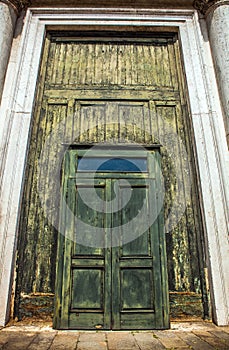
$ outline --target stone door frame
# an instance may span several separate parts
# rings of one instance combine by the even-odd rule
[[[20,207],[31,122],[36,91],[37,80],[44,41],[47,29],[80,28],[87,26],[99,28],[108,27],[112,29],[116,26],[125,30],[128,26],[149,28],[157,30],[178,31],[190,104],[190,113],[192,121],[192,140],[198,177],[198,183],[200,202],[204,224],[206,253],[209,271],[210,284],[213,307],[213,319],[217,325],[225,325],[229,323],[229,279],[228,236],[228,211],[227,207],[228,191],[227,187],[228,157],[226,138],[223,119],[205,21],[198,18],[198,13],[194,10],[160,10],[149,9],[141,10],[131,9],[79,8],[75,9],[49,8],[29,8],[25,17],[18,21],[16,31],[17,35],[14,39],[4,87],[0,115],[0,138],[1,145],[0,165],[1,169],[0,180],[1,215],[0,240],[0,263],[2,267],[0,278],[0,326],[4,326],[9,318],[12,302],[12,295],[14,291],[15,263],[18,229],[18,220],[20,216]]]

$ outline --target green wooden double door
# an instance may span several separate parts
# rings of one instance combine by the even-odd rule
[[[168,293],[166,269],[166,259],[161,204],[160,177],[158,164],[159,160],[159,154],[158,150],[147,152],[123,151],[114,157],[111,151],[102,150],[89,157],[83,158],[86,165],[79,166],[82,159],[78,150],[72,149],[67,152],[64,160],[62,182],[62,196],[58,258],[55,312],[54,327],[62,329],[163,329],[169,327],[168,310]],[[94,172],[93,165],[104,157],[103,164],[108,165]],[[135,167],[130,167],[133,162]]]

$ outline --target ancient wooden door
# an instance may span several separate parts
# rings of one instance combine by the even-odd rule
[[[191,131],[181,59],[180,44],[176,33],[152,32],[143,33],[141,27],[136,28],[136,33],[95,31],[55,32],[47,33],[39,78],[25,179],[25,187],[22,204],[18,250],[17,295],[17,316],[22,317],[38,313],[37,308],[46,315],[52,315],[52,302],[55,294],[55,327],[68,328],[91,328],[95,327],[114,328],[162,328],[168,326],[167,283],[163,233],[159,219],[155,221],[160,235],[158,239],[154,237],[155,227],[150,228],[156,243],[152,248],[148,239],[148,248],[151,255],[159,240],[159,249],[146,259],[146,238],[139,238],[124,246],[113,245],[111,250],[97,247],[81,247],[85,260],[77,257],[79,246],[68,240],[75,231],[71,212],[59,208],[60,200],[60,166],[63,153],[67,151],[62,171],[63,179],[67,179],[62,185],[62,192],[67,204],[77,206],[79,215],[86,215],[84,220],[88,221],[87,210],[78,196],[80,184],[76,188],[76,161],[70,164],[67,148],[74,150],[99,144],[123,144],[123,149],[132,143],[147,149],[156,144],[160,145],[161,169],[164,180],[164,210],[170,296],[171,315],[180,315],[183,306],[187,313],[194,308],[187,309],[186,297],[202,310],[201,283],[204,260],[201,256],[201,222],[199,218],[199,204],[192,176],[192,150],[190,144]],[[149,195],[149,187],[158,187],[150,173],[144,177],[131,173],[128,178],[132,184],[136,180],[128,214],[124,211],[112,214],[104,210],[105,215],[89,212],[93,225],[109,227],[113,230],[110,234],[114,240],[114,229],[120,222],[134,216],[135,199]],[[123,187],[115,187],[117,172],[113,176],[95,177],[96,191],[101,198],[108,198],[115,189],[122,199]],[[91,284],[84,278],[88,267],[94,288],[92,296],[82,299],[88,291],[86,283]],[[83,192],[87,192],[93,184],[92,178],[85,187],[85,179],[81,179]],[[65,230],[59,237],[59,251],[57,252],[57,232],[60,226]],[[125,283],[130,286],[145,285],[131,294],[132,287],[125,287]],[[154,285],[154,292],[149,285],[142,282],[151,278]],[[133,264],[134,274],[123,263]],[[140,289],[145,298],[138,305]],[[185,212],[179,205],[184,199],[186,205]],[[158,297],[158,291],[163,291],[163,300]],[[58,266],[58,273],[55,278],[56,262]],[[86,310],[90,301],[92,310]],[[78,263],[85,264],[81,271]],[[173,222],[180,218],[179,223]]]
[[[158,150],[153,152],[130,150],[122,150],[102,148],[87,156],[83,150],[69,150],[65,157],[63,180],[62,185],[63,193],[61,211],[61,224],[59,241],[56,310],[56,328],[67,329],[139,329],[168,328],[168,309],[164,236],[163,232],[161,203],[159,199],[161,194],[158,167],[159,154]],[[94,174],[95,166],[98,161],[102,164]]]

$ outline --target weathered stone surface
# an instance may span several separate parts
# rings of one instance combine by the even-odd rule
[[[192,6],[193,0],[154,0],[152,4],[152,0],[145,0],[144,2],[141,0],[116,0],[118,1],[110,0],[99,0],[95,1],[91,0],[85,0],[83,4],[85,8],[86,6],[95,7],[108,7],[106,8],[114,7],[119,8],[117,7],[142,8],[151,8],[153,5],[153,8],[173,8],[171,7],[180,8],[191,8]],[[55,0],[55,6],[61,5],[61,7],[82,7],[82,0],[65,0],[64,2],[61,0]],[[32,0],[32,5],[36,7],[47,6],[53,6],[53,0]]]
[[[107,334],[107,338],[109,346],[109,350],[117,350],[115,349],[123,350],[121,349],[130,350],[137,350],[138,348],[134,338],[132,334],[125,332],[117,332],[113,333],[109,333]]]
[[[45,332],[38,334],[36,337],[29,346],[28,349],[29,350],[37,350],[38,346],[40,350],[47,350],[51,347],[50,346],[52,343],[55,336],[55,333],[51,332]]]
[[[2,346],[9,340],[10,336],[11,333],[9,332],[0,332],[0,348],[1,350],[1,346]]]
[[[207,331],[203,331],[195,330],[192,332],[201,339],[212,346],[214,349],[221,350],[228,350],[228,342],[224,339],[216,337],[214,335]]]
[[[209,8],[211,6],[218,1],[216,0],[195,0],[193,3],[194,8],[195,8],[200,11],[200,12],[205,14],[206,12]]]
[[[228,60],[229,44],[229,20],[228,22],[229,14],[229,0],[195,0],[193,4],[194,8],[195,8],[205,15],[207,24],[210,41],[218,84],[220,96],[222,104],[224,115],[224,119],[227,139],[228,147],[229,145],[229,78],[229,64]]]
[[[134,337],[137,343],[140,348],[140,350],[152,350],[152,349],[156,350],[160,350],[167,349],[162,344],[157,338],[154,333],[136,333],[135,332]]]
[[[210,8],[206,15],[206,19],[208,30],[212,54],[214,62],[220,97],[222,104],[224,115],[224,119],[227,138],[228,145],[229,147],[229,62],[228,58],[229,46],[229,1],[220,0],[216,4],[217,6]]]
[[[0,101],[2,100],[1,99],[4,83],[7,66],[11,48],[11,45],[13,37],[14,28],[16,21],[17,16],[16,13],[12,7],[0,1],[0,29],[1,27],[0,34]]]
[[[192,349],[197,350],[213,350],[213,347],[207,343],[196,336],[195,334],[186,332],[179,332],[176,334],[186,342]]]
[[[36,333],[32,332],[22,332],[24,333],[18,332],[12,332],[9,336],[3,347],[4,350],[19,350],[26,349],[35,338],[37,335]]]
[[[229,334],[225,333],[225,329],[224,331],[218,330],[210,330],[210,333],[219,338],[222,340],[224,340],[228,346],[229,349]]]
[[[79,337],[79,342],[77,348],[77,350],[106,350],[107,348],[106,335],[103,331],[103,333],[86,332],[88,333],[81,333]]]
[[[66,350],[66,349],[70,350],[74,350],[76,349],[77,341],[78,343],[79,333],[77,332],[62,332],[60,331],[56,336],[50,348],[50,350]]]
[[[167,349],[192,350],[212,350],[217,349],[224,350],[228,349],[228,334],[226,331],[229,327],[217,327],[211,323],[203,322],[196,323],[172,323],[172,329],[167,331],[151,331],[131,332],[127,331],[119,332],[98,332],[55,331],[50,328],[21,326],[15,327],[10,327],[0,330],[0,349],[17,350],[95,350],[125,350],[129,349],[138,350],[163,350]],[[77,341],[81,338],[82,341]]]
[[[155,331],[154,333],[158,338],[163,345],[167,348],[172,348],[175,344],[175,346],[179,346],[179,350],[181,347],[189,349],[187,348],[189,348],[187,344],[180,338],[177,336],[175,332],[168,330],[170,331],[165,332],[159,331]]]
[[[106,350],[107,348],[107,343],[105,342],[99,342],[89,341],[87,342],[79,342],[77,348],[77,350]]]
[[[86,333],[81,333],[79,339],[80,342],[89,342],[87,341],[94,342],[102,342],[106,341],[106,334],[104,333],[98,332],[100,333],[88,332]]]
[[[9,4],[13,7],[14,7],[17,12],[19,13],[22,9],[27,8],[30,4],[31,6],[31,0],[1,0],[1,2],[8,4]]]

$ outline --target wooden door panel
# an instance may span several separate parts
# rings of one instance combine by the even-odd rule
[[[75,309],[86,311],[91,310],[91,311],[98,310],[103,311],[104,299],[104,273],[103,268],[98,269],[98,268],[94,269],[91,267],[86,268],[73,268],[72,273],[72,288],[71,307],[71,311]]]
[[[113,269],[112,273],[113,279],[113,287],[112,291],[116,305],[112,305],[115,310],[113,318],[113,325],[114,329],[129,329],[134,327],[136,329],[149,329],[155,321],[155,309],[154,305],[155,301],[154,270],[154,255],[153,251],[158,248],[158,237],[153,230],[150,219],[153,212],[152,207],[157,205],[155,201],[151,202],[155,196],[151,196],[152,184],[156,180],[148,179],[128,179],[131,186],[132,195],[127,205],[123,206],[122,204],[126,189],[125,186],[120,185],[118,194],[121,209],[116,215],[116,222],[120,222],[120,237],[121,245],[113,249]],[[123,230],[124,225],[133,221],[139,213],[141,214],[137,221],[132,225],[130,232]],[[135,240],[123,245],[127,238],[128,233],[138,236]],[[160,274],[160,268],[157,264],[157,273]],[[161,285],[156,287],[161,289]],[[138,321],[140,317],[140,324]]]
[[[104,322],[104,314],[103,312],[99,313],[91,312],[77,313],[73,312],[75,313],[70,313],[68,323],[68,327],[65,329],[78,329],[87,330],[106,329],[110,329],[110,322],[106,325]],[[61,330],[64,327],[60,327]]]
[[[119,192],[120,207],[123,208],[118,214],[118,218],[116,219],[120,224],[121,240],[120,245],[121,247],[120,252],[121,256],[149,256],[150,250],[149,224],[146,231],[139,234],[139,229],[142,230],[142,226],[149,220],[147,211],[142,211],[142,207],[144,206],[144,201],[148,198],[146,197],[148,189],[145,180],[137,180],[135,181],[131,180],[131,199],[124,208],[123,205],[123,198],[125,198],[125,194],[126,188],[120,185]],[[124,231],[124,229],[129,222],[134,222],[130,229],[130,234],[137,238],[128,242],[130,243],[124,244],[126,241],[125,235],[129,233]],[[137,223],[132,221],[132,220],[138,216]],[[139,217],[139,212],[142,214]],[[146,204],[146,209],[148,207]]]
[[[121,286],[121,306],[120,304],[121,311],[138,310],[153,310],[153,296],[152,292],[153,280],[153,273],[152,269],[148,268],[122,268],[120,272]]]
[[[123,245],[122,250],[122,256],[132,256],[134,255],[135,257],[142,256],[150,256],[150,249],[149,242],[150,238],[149,236],[149,232],[148,230],[145,232],[139,237],[132,241],[127,244]]]
[[[90,206],[87,205],[78,193],[77,190],[76,197],[76,212],[75,214],[77,218],[86,224],[84,227],[84,232],[80,233],[82,238],[80,242],[85,241],[85,245],[78,243],[74,245],[73,255],[84,255],[93,256],[95,255],[104,256],[104,249],[96,246],[92,247],[87,245],[87,241],[93,243],[94,236],[99,234],[99,231],[104,227],[106,219],[104,212],[106,208],[102,208],[102,211],[97,211],[92,208],[96,208],[96,199],[94,196],[90,196],[92,190],[96,192],[99,197],[103,200],[103,203],[106,203],[105,194],[105,181],[101,181],[96,183],[91,183],[82,179],[80,183],[77,184],[77,189],[84,192],[85,196],[90,199]],[[104,228],[103,238],[100,233],[100,239],[102,246],[104,246],[105,232]],[[93,231],[89,228],[92,226],[94,227]],[[76,231],[76,235],[78,234]],[[77,243],[77,236],[76,241]]]

